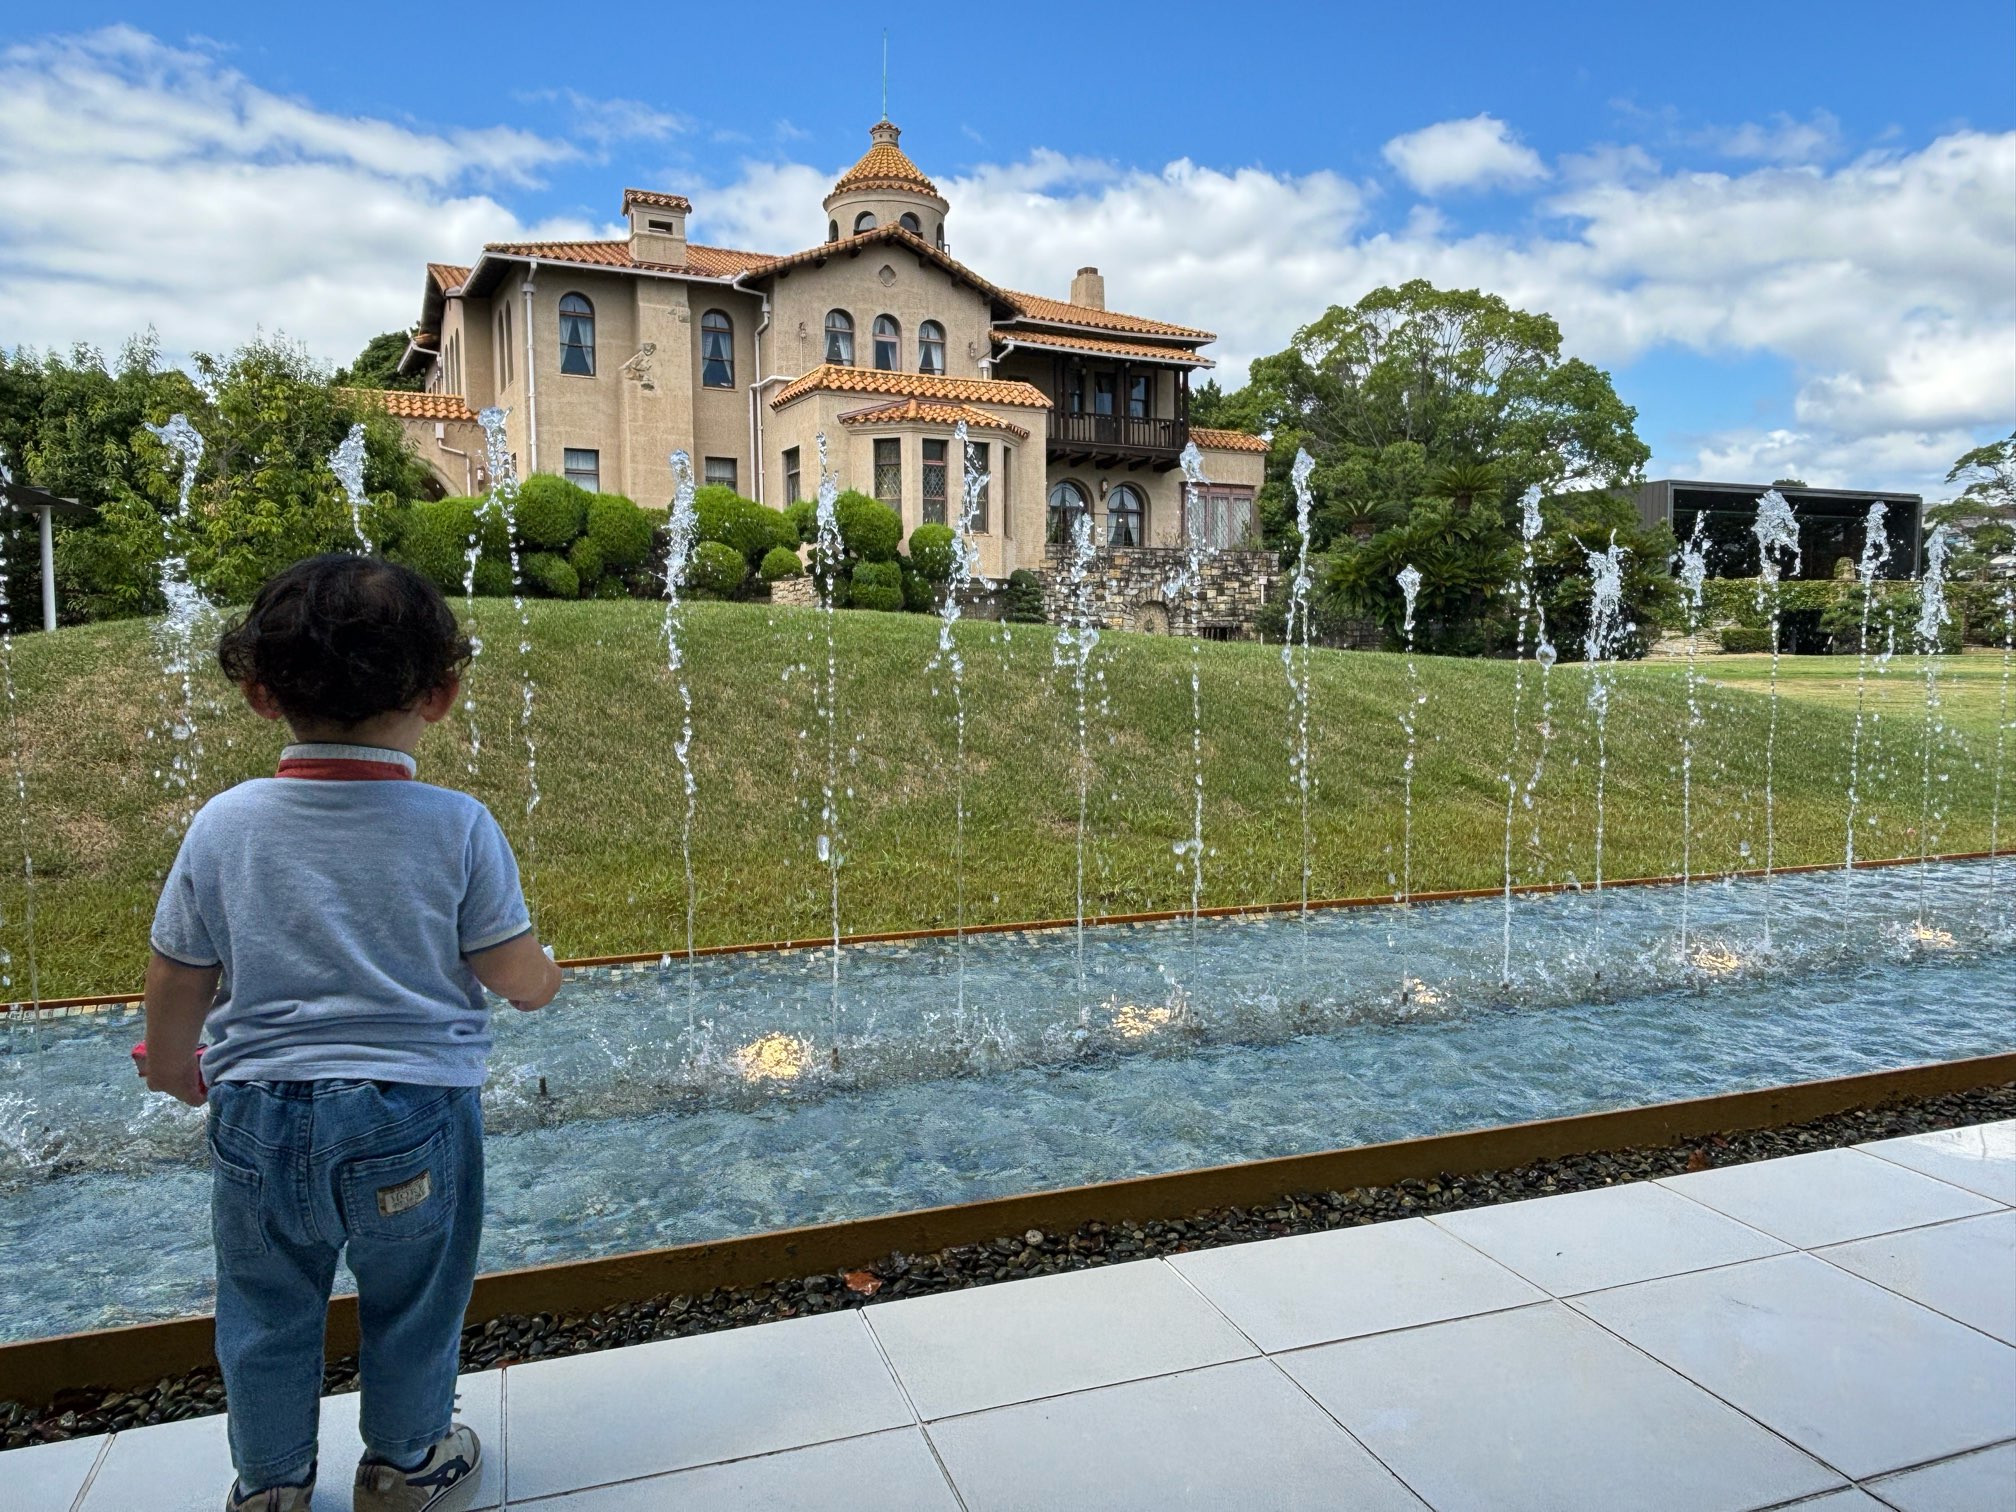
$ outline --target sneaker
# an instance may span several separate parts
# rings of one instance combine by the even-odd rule
[[[311,1468],[309,1480],[302,1486],[279,1486],[247,1494],[235,1480],[225,1504],[226,1512],[310,1512],[314,1486],[314,1475]]]
[[[407,1471],[368,1456],[358,1465],[353,1492],[353,1512],[423,1512],[448,1506],[457,1489],[473,1490],[481,1459],[481,1444],[474,1430],[460,1423],[432,1447],[424,1461]]]

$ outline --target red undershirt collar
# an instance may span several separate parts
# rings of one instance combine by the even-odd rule
[[[386,748],[335,743],[299,743],[287,746],[282,752],[276,775],[281,778],[333,781],[410,780],[416,776],[415,759],[407,753]]]

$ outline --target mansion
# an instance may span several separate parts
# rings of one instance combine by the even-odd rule
[[[885,120],[871,129],[872,147],[825,196],[826,240],[782,255],[690,243],[685,197],[633,188],[623,195],[624,239],[489,244],[470,266],[430,264],[402,372],[421,375],[425,392],[382,395],[449,493],[477,492],[486,484],[477,409],[507,408],[507,439],[519,473],[552,472],[653,505],[670,499],[669,453],[688,450],[698,475],[778,509],[817,492],[821,433],[839,484],[873,494],[899,512],[905,529],[958,519],[963,460],[953,454],[953,429],[962,419],[988,481],[975,527],[982,575],[997,581],[1019,567],[1043,568],[1047,548],[1089,513],[1097,544],[1113,555],[1159,556],[1186,538],[1180,453],[1194,441],[1209,485],[1197,493],[1198,530],[1220,549],[1252,545],[1267,443],[1257,437],[1189,424],[1191,372],[1213,365],[1201,352],[1212,332],[1109,310],[1099,270],[1078,269],[1063,300],[1000,288],[949,255],[947,201],[898,145],[899,130]],[[1132,623],[1139,616],[1116,609],[1108,623]]]

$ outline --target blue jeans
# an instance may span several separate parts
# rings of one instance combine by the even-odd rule
[[[358,1284],[362,1437],[369,1455],[406,1466],[420,1458],[451,1426],[462,1322],[473,1284],[483,1211],[482,1124],[478,1089],[333,1080],[225,1083],[210,1089],[208,1130],[213,1176],[213,1229],[217,1266],[216,1351],[227,1387],[230,1452],[245,1490],[304,1482],[316,1457],[326,1310],[339,1254],[345,1249]]]

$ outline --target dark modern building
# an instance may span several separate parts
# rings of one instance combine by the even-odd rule
[[[1832,578],[1840,558],[1858,563],[1865,544],[1866,520],[1871,503],[1886,504],[1884,526],[1891,553],[1881,576],[1900,580],[1919,572],[1923,500],[1916,494],[1783,486],[1779,488],[1800,524],[1801,563],[1798,576],[1808,579]],[[1758,548],[1752,531],[1757,500],[1772,484],[1663,479],[1644,483],[1636,494],[1641,517],[1648,524],[1667,523],[1682,544],[1691,538],[1698,518],[1704,516],[1710,574],[1717,577],[1750,577],[1759,574]]]

